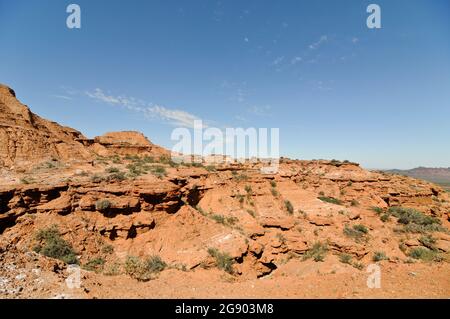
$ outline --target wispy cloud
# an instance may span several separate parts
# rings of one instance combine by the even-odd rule
[[[355,37],[353,37],[351,41],[352,41],[352,43],[356,44],[359,40],[359,38]]]
[[[299,56],[295,56],[295,57],[291,59],[291,64],[294,65],[302,61],[303,59],[303,58]]]
[[[59,95],[53,94],[49,96],[60,99],[68,100],[72,100],[72,97],[67,96],[63,95]]]
[[[328,36],[326,35],[322,35],[317,41],[309,45],[309,49],[311,49],[313,50],[318,48],[324,43],[328,41]]]
[[[277,66],[284,61],[284,56],[280,56],[276,58],[272,61],[272,65]]]
[[[85,95],[97,101],[112,105],[115,105],[126,108],[132,111],[143,113],[146,118],[158,118],[167,122],[172,125],[193,128],[195,120],[201,120],[199,117],[183,110],[167,108],[167,107],[146,102],[142,100],[121,95],[117,96],[106,94],[102,89],[96,88],[93,92],[87,91],[86,90]],[[204,122],[203,126],[207,126]]]

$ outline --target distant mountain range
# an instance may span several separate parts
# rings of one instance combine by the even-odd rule
[[[403,175],[415,178],[426,180],[440,185],[446,189],[446,190],[450,190],[450,167],[446,168],[436,168],[420,167],[407,170],[391,169],[393,170],[386,170],[386,172]]]

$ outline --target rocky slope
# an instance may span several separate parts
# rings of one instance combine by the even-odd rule
[[[133,132],[107,134],[92,140],[39,118],[15,100],[12,90],[3,87],[1,100],[10,124],[4,129],[11,142],[16,147],[2,149],[3,166],[0,171],[0,296],[8,298],[27,297],[65,298],[122,297],[444,297],[450,297],[449,264],[450,238],[450,197],[441,187],[424,181],[382,172],[368,172],[355,163],[334,161],[305,161],[282,159],[277,174],[260,174],[260,163],[209,165],[175,164],[167,156],[167,151],[153,145],[143,136]],[[383,288],[368,289],[366,267],[376,262],[383,270]],[[35,160],[27,153],[33,143],[47,148],[55,158]],[[81,285],[70,289],[66,281],[72,272],[71,262],[81,266]],[[17,126],[11,126],[13,114]],[[61,151],[72,147],[73,153]]]

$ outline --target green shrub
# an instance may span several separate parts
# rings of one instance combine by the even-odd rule
[[[371,208],[372,212],[373,211],[379,215],[380,215],[384,212],[382,208],[373,206]]]
[[[289,200],[286,200],[284,201],[285,207],[289,215],[292,215],[294,212],[294,208],[292,204]]]
[[[327,245],[320,242],[313,243],[313,247],[306,252],[303,258],[305,260],[311,258],[316,262],[323,261],[328,250],[328,249]]]
[[[213,214],[209,217],[218,223],[228,226],[232,226],[236,224],[238,222],[238,218],[234,217],[225,217],[224,215],[218,214]]]
[[[419,259],[425,261],[442,261],[442,259],[438,252],[422,247],[416,247],[418,248],[414,248],[410,251],[409,256],[415,259]]]
[[[95,207],[97,211],[104,211],[110,208],[112,205],[110,201],[106,199],[100,199],[102,200],[97,200],[95,204]]]
[[[358,270],[362,270],[364,268],[364,264],[363,264],[359,262],[355,262],[351,265],[354,265],[352,266],[358,269]]]
[[[373,256],[373,261],[376,262],[384,260],[387,260],[388,258],[384,252],[375,252]]]
[[[365,226],[361,225],[355,225],[351,228],[346,225],[344,228],[343,233],[347,236],[351,238],[352,238],[358,242],[365,238],[366,234],[368,233],[368,229]]]
[[[108,167],[106,170],[107,173],[116,173],[120,172],[119,168],[115,167]]]
[[[380,219],[382,222],[386,222],[389,221],[389,214],[384,214],[382,215],[381,215]]]
[[[216,171],[216,167],[213,165],[207,165],[209,166],[205,166],[205,169],[210,172],[214,172]]]
[[[140,281],[147,281],[155,278],[155,275],[164,270],[168,265],[158,256],[151,256],[145,260],[141,260],[140,258],[132,256],[128,256],[125,262],[125,270],[127,274],[131,276],[131,277]]]
[[[110,254],[114,252],[114,248],[113,246],[108,244],[109,245],[104,245],[101,250],[102,252],[102,253],[106,254]]]
[[[255,211],[251,210],[252,209],[247,209],[247,213],[248,213],[253,217],[257,216],[256,215]]]
[[[252,189],[250,185],[246,185],[245,188],[244,188],[247,194],[252,194]]]
[[[342,205],[342,201],[338,199],[332,197],[320,196],[317,198],[324,202],[330,203],[338,205]]]
[[[272,188],[276,188],[277,187],[277,183],[273,180],[269,182],[271,183],[270,184]]]
[[[230,255],[228,253],[224,252],[219,252],[219,250],[215,248],[209,248],[208,250],[208,254],[214,258],[215,258],[215,261],[218,268],[227,272],[228,273],[233,274],[233,267],[234,261]]]
[[[167,174],[166,169],[162,166],[156,166],[151,169],[152,174],[159,178],[165,177]]]
[[[358,206],[359,206],[359,202],[356,200],[352,200],[351,202],[351,206],[355,207]]]
[[[436,239],[430,235],[428,234],[429,235],[422,236],[419,238],[419,242],[423,245],[430,249],[434,250],[435,248],[434,244],[436,243]]]
[[[78,264],[79,262],[73,249],[70,244],[65,241],[61,236],[58,230],[57,226],[54,225],[48,228],[40,230],[36,233],[35,238],[39,243],[33,248],[34,251],[48,257],[58,259],[68,264]]]
[[[340,254],[339,258],[340,262],[347,264],[351,264],[352,256],[348,254],[344,253],[343,253],[341,254]]]
[[[90,260],[85,264],[83,265],[83,269],[90,271],[93,271],[98,272],[102,270],[105,263],[105,260],[102,258],[95,258]]]
[[[425,215],[421,212],[411,208],[394,207],[389,208],[388,213],[398,218],[397,222],[404,225],[403,230],[404,232],[419,233],[424,233],[438,231],[442,231],[446,229],[441,226],[441,221],[437,218]]]
[[[279,195],[278,191],[274,188],[271,188],[271,192],[274,197],[277,197]]]
[[[102,176],[98,174],[95,174],[91,176],[91,182],[95,183],[99,183],[105,180],[106,179]]]

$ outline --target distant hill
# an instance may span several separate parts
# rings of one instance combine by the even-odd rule
[[[418,167],[408,170],[402,170],[396,169],[390,170],[386,170],[386,172],[403,175],[415,178],[426,180],[440,185],[446,189],[446,190],[450,191],[450,167],[446,168],[434,168],[422,167]]]

